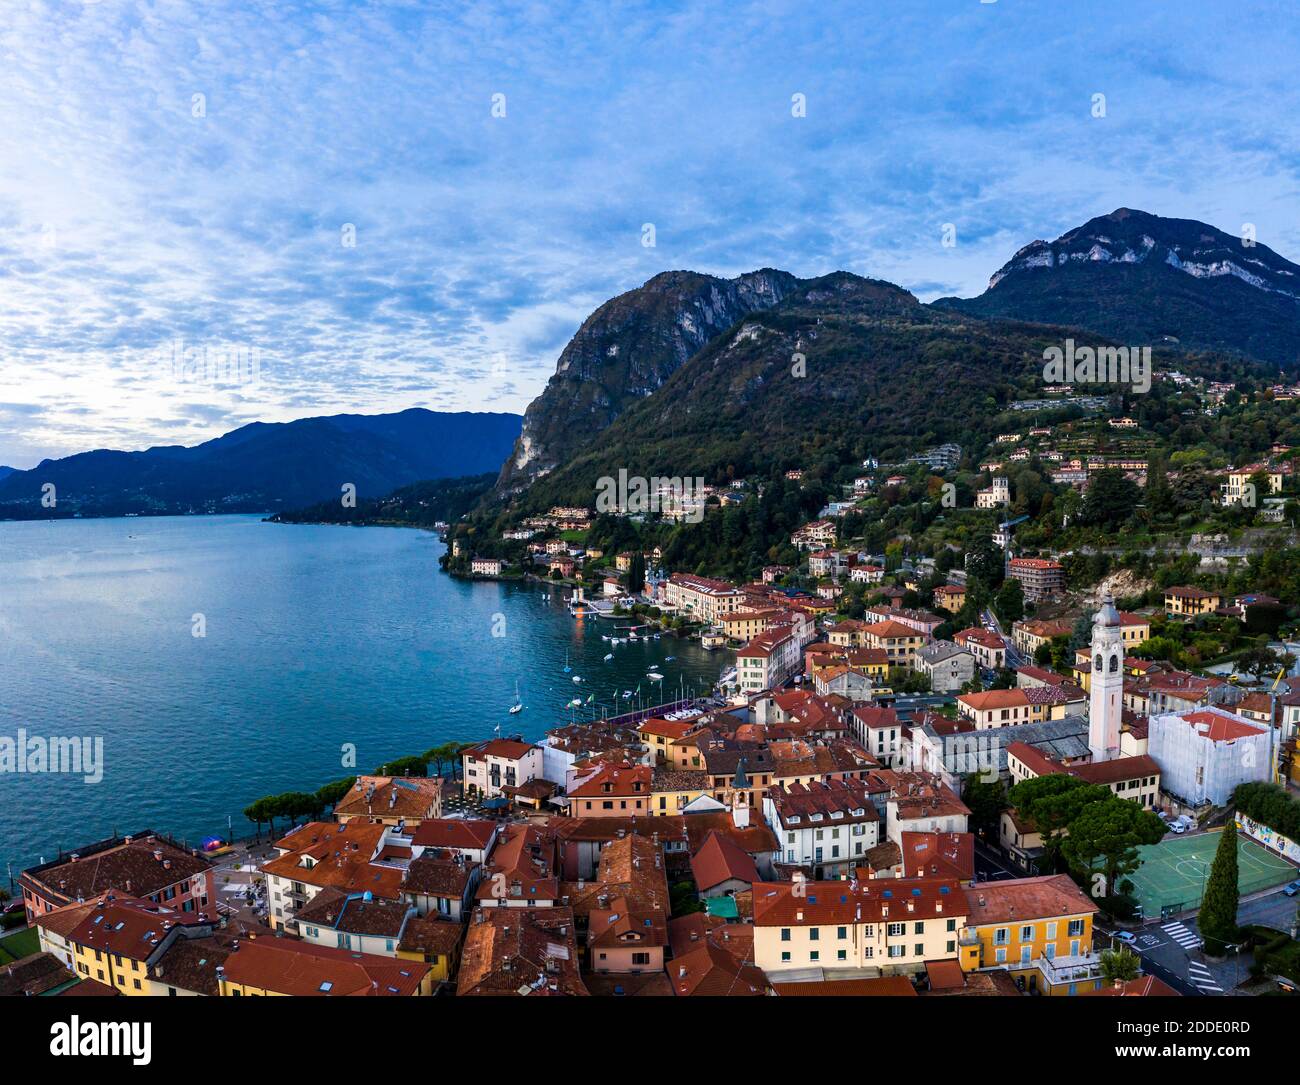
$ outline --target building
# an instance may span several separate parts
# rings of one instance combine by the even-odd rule
[[[784,626],[774,628],[754,638],[736,653],[737,682],[742,692],[751,694],[781,687],[800,670],[802,658],[800,641],[792,628]]]
[[[966,588],[960,584],[942,584],[934,590],[934,605],[950,614],[955,614],[966,605]]]
[[[1275,757],[1272,729],[1220,708],[1210,706],[1190,711],[1152,715],[1148,722],[1148,752],[1161,769],[1163,788],[1187,806],[1196,807],[1204,804],[1225,805],[1237,785],[1248,782],[1268,781],[1273,777]]]
[[[1009,506],[1010,502],[1009,480],[1002,476],[994,476],[990,487],[979,490],[976,494],[976,508],[981,509],[991,509]]]
[[[443,782],[441,778],[373,776],[359,776],[348,793],[335,804],[334,813],[336,820],[345,823],[354,820],[366,820],[392,826],[400,824],[413,827],[428,819],[442,818]]]
[[[1012,631],[1012,640],[1021,653],[1032,658],[1039,647],[1050,644],[1054,637],[1069,637],[1073,629],[1068,623],[1028,620],[1013,622]]]
[[[861,632],[864,646],[885,650],[891,666],[911,668],[917,654],[929,640],[928,635],[897,620],[888,619],[866,625]]]
[[[85,903],[77,903],[40,914],[36,922],[41,949],[57,957],[81,978],[99,981],[123,996],[144,996],[150,994],[149,969],[178,938],[209,936],[215,928],[217,916],[195,911],[187,912],[110,890]]]
[[[927,961],[958,959],[960,938],[966,923],[967,904],[959,883],[953,879],[925,878],[759,883],[754,886],[754,963],[773,981],[814,968],[826,975],[845,970],[859,976],[905,974],[923,971]]]
[[[935,693],[949,693],[957,690],[974,679],[976,671],[975,657],[970,652],[951,641],[938,640],[926,645],[917,652],[914,664],[915,669],[929,678],[931,691]]]
[[[569,907],[509,910],[483,909],[476,911],[468,927],[457,977],[457,995],[584,996],[589,994],[581,978],[573,912]]]
[[[650,765],[600,764],[589,772],[576,778],[567,791],[570,816],[588,818],[645,816],[651,812],[651,803],[653,771]]]
[[[461,752],[464,791],[469,794],[492,798],[504,796],[504,787],[516,788],[543,776],[543,752],[541,747],[523,741],[517,737],[508,739],[494,739],[481,742],[467,748]]]
[[[1171,616],[1192,617],[1211,614],[1224,602],[1220,593],[1205,590],[1191,586],[1177,586],[1164,589],[1164,610]]]
[[[725,581],[681,573],[673,573],[664,586],[664,601],[666,605],[695,620],[709,624],[717,624],[726,615],[744,606],[745,596],[735,585]]]
[[[894,709],[870,705],[854,707],[850,722],[853,736],[867,754],[886,767],[897,767],[903,759],[902,725]]]
[[[1006,969],[1023,990],[1049,995],[1067,995],[1095,989],[1101,985],[1100,959],[1092,950],[1092,921],[1098,909],[1066,874],[982,883],[964,891],[968,926],[961,940],[961,962],[964,971]]]
[[[1149,755],[1118,756],[1110,760],[1066,764],[1025,743],[1017,742],[1007,746],[1008,771],[1012,785],[1040,776],[1061,773],[1073,776],[1088,783],[1107,786],[1118,797],[1131,800],[1148,809],[1157,807],[1160,785],[1160,767]]]
[[[266,881],[269,925],[276,930],[285,929],[296,933],[296,912],[326,888],[371,893],[372,897],[389,900],[398,900],[404,871],[402,866],[380,857],[387,847],[395,843],[394,831],[386,826],[363,821],[354,821],[348,824],[311,822],[292,830],[274,844],[278,856],[261,864],[260,869]],[[406,855],[410,857],[408,841]]]
[[[1005,664],[1006,650],[1005,642],[992,631],[976,626],[958,632],[953,638],[955,643],[969,652],[981,667],[991,670],[1001,669]]]
[[[866,852],[880,840],[880,817],[870,796],[870,785],[862,779],[833,779],[826,782],[794,783],[785,788],[771,787],[763,797],[763,816],[781,843],[781,863],[810,869],[816,877],[833,877],[860,864]]]
[[[475,575],[492,576],[499,576],[504,568],[504,563],[500,558],[480,557],[471,558],[471,573]]]
[[[429,966],[421,962],[356,952],[285,939],[264,937],[243,939],[218,970],[221,995],[229,997],[250,996],[355,996],[406,997],[432,994],[433,982]]]
[[[1021,582],[1024,597],[1027,601],[1036,602],[1053,598],[1063,592],[1065,587],[1064,567],[1059,563],[1049,559],[1018,557],[1008,561],[1007,574]]]
[[[890,788],[885,804],[887,838],[897,844],[905,833],[968,833],[970,811],[951,788],[936,774],[912,771],[881,773]]]
[[[1124,669],[1123,665],[1124,651],[1121,620],[1110,596],[1106,595],[1094,618],[1091,645],[1091,670],[1089,692],[1089,747],[1094,761],[1099,762],[1119,756],[1123,706]]]
[[[426,916],[460,922],[468,915],[484,868],[482,862],[469,859],[457,851],[424,848],[407,866],[401,884],[401,897],[421,918]]]
[[[327,887],[296,911],[299,935],[306,943],[395,958],[409,919],[417,916],[416,908],[405,900],[377,900],[369,891],[347,892]]]
[[[78,900],[87,900],[113,889],[127,896],[140,897],[182,912],[194,912],[207,907],[211,891],[211,863],[147,830],[125,836],[113,836],[25,870],[17,877],[28,924],[34,923],[37,917]]]

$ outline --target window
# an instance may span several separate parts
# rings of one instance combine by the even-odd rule
[[[788,942],[791,940],[791,930],[788,928],[781,928],[781,941]]]
[[[650,962],[650,954],[647,952],[634,952],[632,955],[632,963],[635,965],[648,965]]]
[[[837,928],[837,938],[842,940],[847,938],[847,927],[841,926]]]
[[[791,953],[788,951],[782,951],[781,956],[781,962],[789,962],[791,959]]]
[[[815,951],[810,951],[809,956],[810,961],[819,961],[819,951]]]
[[[922,935],[924,932],[924,921],[918,921],[914,923],[914,935]]]
[[[892,937],[896,937],[905,935],[906,927],[905,923],[890,923],[887,927],[887,936]]]
[[[914,947],[914,954],[919,957],[924,955],[924,944],[917,943]]]
[[[892,958],[901,957],[905,954],[905,946],[901,945],[892,945],[888,947],[888,957]]]
[[[809,929],[809,939],[812,941],[819,941],[820,936],[820,932],[819,928],[814,927]]]
[[[1033,927],[1029,925],[1026,925],[1021,927],[1020,938],[1021,941],[1032,941],[1034,933]]]
[[[837,959],[844,962],[847,958],[847,950],[837,950]]]

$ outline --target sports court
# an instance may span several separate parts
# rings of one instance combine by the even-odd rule
[[[1168,836],[1161,843],[1137,848],[1142,864],[1135,873],[1129,876],[1134,886],[1134,895],[1142,907],[1144,918],[1152,919],[1199,907],[1202,895],[1219,841],[1219,831],[1186,836]],[[1238,833],[1238,851],[1239,893],[1244,895],[1283,884],[1296,877],[1296,867]]]

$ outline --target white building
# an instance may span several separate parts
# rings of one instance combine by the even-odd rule
[[[763,798],[764,816],[781,844],[779,862],[813,868],[815,878],[833,877],[841,871],[847,872],[860,863],[866,852],[879,842],[879,816],[869,796],[866,783],[862,780],[833,778],[827,782],[793,783],[787,789],[771,788]]]
[[[737,681],[741,690],[747,693],[757,693],[767,689],[778,688],[801,669],[802,660],[800,639],[791,626],[776,626],[754,638],[743,648],[737,651],[736,661]]]
[[[1187,805],[1195,807],[1208,803],[1225,805],[1237,785],[1246,782],[1264,782],[1272,778],[1274,757],[1272,730],[1267,725],[1255,722],[1217,707],[1210,706],[1189,711],[1152,715],[1149,722],[1148,752],[1160,767],[1163,789]]]

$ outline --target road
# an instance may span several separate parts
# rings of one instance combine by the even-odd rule
[[[1001,638],[1006,646],[1006,666],[1012,670],[1032,662],[1022,655],[1012,640],[1003,630],[997,617],[990,608],[985,608],[981,615],[981,621],[986,628]]]

